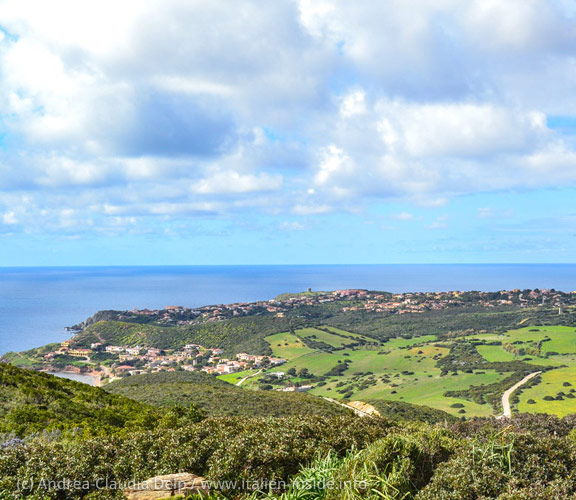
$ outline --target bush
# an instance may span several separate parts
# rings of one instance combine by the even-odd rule
[[[30,493],[17,488],[17,479],[28,479],[39,485],[40,478],[73,478],[88,482],[95,491],[95,479],[108,477],[110,481],[142,480],[157,475],[188,470],[211,480],[247,480],[280,479],[285,481],[318,453],[326,454],[331,451],[342,457],[351,448],[360,449],[387,434],[393,425],[382,419],[348,417],[329,418],[236,418],[232,417],[207,419],[201,423],[174,429],[133,433],[128,435],[86,439],[47,441],[39,438],[26,444],[0,449],[2,472],[0,479],[0,491],[13,492],[18,499]],[[72,491],[67,491],[68,495],[61,498],[72,498]]]
[[[447,499],[470,500],[481,498],[535,499],[572,497],[576,491],[572,470],[575,464],[576,451],[574,446],[569,440],[541,436],[510,434],[500,432],[484,439],[477,438],[467,441],[449,461],[439,465],[429,485],[416,496],[417,500],[442,500]],[[546,496],[545,492],[552,492],[551,496]],[[561,491],[563,495],[555,495]]]
[[[427,427],[410,429],[385,437],[346,462],[334,475],[335,483],[345,490],[337,489],[329,490],[326,500],[340,500],[344,498],[403,498],[416,492],[430,481],[438,464],[448,460],[454,451],[456,443],[445,430]]]

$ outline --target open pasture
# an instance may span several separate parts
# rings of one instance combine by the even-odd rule
[[[460,371],[442,376],[437,362],[449,353],[446,340],[440,341],[434,334],[411,338],[396,337],[378,345],[357,346],[341,349],[345,345],[362,338],[358,335],[330,327],[298,329],[295,334],[285,333],[267,337],[274,354],[288,360],[281,371],[308,369],[315,376],[325,376],[334,366],[345,363],[348,367],[341,375],[329,377],[319,385],[315,384],[312,393],[318,396],[340,399],[344,397],[357,400],[382,399],[427,405],[460,416],[481,416],[493,414],[493,408],[487,404],[481,405],[464,399],[444,397],[446,391],[459,391],[474,386],[494,384],[505,379],[510,373],[487,370]],[[542,383],[520,394],[519,412],[551,412],[560,416],[576,412],[576,399],[568,393],[572,386],[565,386],[566,382],[573,384],[576,392],[576,328],[557,326],[536,327],[531,326],[507,331],[502,334],[489,333],[466,336],[470,340],[490,342],[499,341],[516,349],[535,350],[541,341],[541,356],[530,352],[514,353],[500,345],[476,345],[478,352],[489,362],[507,362],[523,360],[529,364],[560,367],[542,374]],[[304,344],[305,337],[339,349],[331,352],[311,349]],[[247,386],[255,388],[258,383],[255,378],[248,381]],[[561,399],[550,400],[550,396],[556,399],[559,393],[566,393]],[[527,400],[535,400],[530,405]]]
[[[358,340],[362,338],[349,333],[346,337],[340,336],[345,333],[338,335],[314,328],[305,328],[303,329],[296,330],[296,334],[304,339],[308,338],[312,340],[319,341],[337,348],[359,341]]]
[[[537,385],[523,390],[518,396],[519,399],[518,408],[519,412],[535,413],[549,413],[554,414],[560,417],[576,412],[576,364],[567,367],[551,370],[540,375],[542,381]]]
[[[303,355],[312,353],[314,350],[308,347],[295,335],[288,332],[267,336],[266,341],[270,344],[274,357],[278,357],[284,359],[291,360]]]

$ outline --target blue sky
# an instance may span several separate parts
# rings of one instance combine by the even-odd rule
[[[0,0],[0,265],[228,264],[365,263],[573,262],[576,251],[576,52],[576,6],[565,0],[493,1],[430,0],[381,2],[334,0],[248,0],[80,1]]]

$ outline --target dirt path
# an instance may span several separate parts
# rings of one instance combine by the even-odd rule
[[[511,411],[510,403],[509,399],[513,392],[528,381],[537,375],[541,373],[541,371],[537,371],[530,374],[525,377],[520,381],[503,393],[502,400],[503,414],[497,418],[505,418],[503,417],[509,418],[512,416]]]
[[[345,404],[331,398],[326,397],[322,398],[328,401],[339,405],[353,411],[357,415],[363,417],[369,416],[371,417],[378,416],[379,412],[372,406],[362,402],[355,401],[350,404]],[[361,408],[369,409],[369,411],[365,411]]]
[[[262,369],[259,370],[259,371],[251,375],[249,375],[245,377],[238,381],[235,385],[237,386],[241,386],[242,383],[246,380],[250,378],[254,377],[258,375],[262,372]]]

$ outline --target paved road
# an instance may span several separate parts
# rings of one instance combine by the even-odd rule
[[[511,411],[510,403],[509,399],[513,392],[532,378],[541,373],[541,371],[537,371],[530,374],[525,377],[520,381],[506,391],[504,393],[502,397],[502,405],[504,414],[497,418],[502,418],[504,417],[509,418],[512,416]]]

